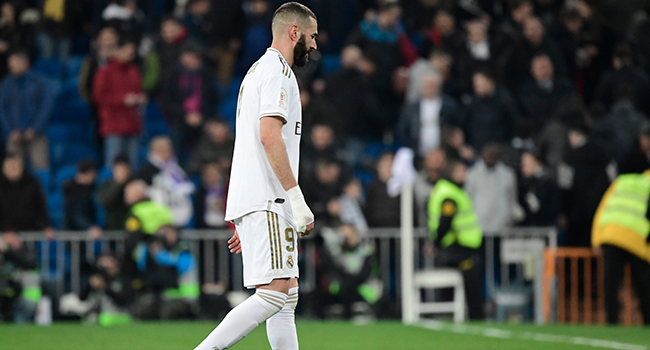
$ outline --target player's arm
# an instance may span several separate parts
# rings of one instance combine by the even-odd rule
[[[267,116],[260,119],[260,140],[263,146],[268,160],[275,174],[283,187],[287,192],[295,219],[298,227],[298,231],[302,237],[310,234],[314,226],[314,218],[313,214],[306,203],[291,168],[285,144],[281,133],[285,120],[280,116]]]

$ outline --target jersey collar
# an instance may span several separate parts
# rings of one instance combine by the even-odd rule
[[[286,60],[280,51],[274,48],[270,47],[266,49],[268,50],[266,51],[271,51],[275,52],[281,56],[283,60],[285,60],[286,62]]]

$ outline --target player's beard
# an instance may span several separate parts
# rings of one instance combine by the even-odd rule
[[[301,33],[301,37],[294,48],[294,65],[298,67],[304,67],[308,63],[309,59],[309,55],[313,50],[307,48],[306,43],[305,35]]]

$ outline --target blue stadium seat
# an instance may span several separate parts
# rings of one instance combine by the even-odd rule
[[[47,59],[39,58],[34,62],[33,68],[38,72],[50,78],[58,79],[62,78],[63,66],[59,60],[55,58],[51,59]]]
[[[91,119],[91,113],[90,106],[86,102],[79,100],[76,101],[68,102],[61,104],[57,104],[53,109],[50,120],[53,122],[77,122],[90,123]]]
[[[97,184],[101,185],[112,178],[112,170],[110,167],[104,166],[98,172],[97,180]]]
[[[33,170],[32,172],[34,176],[38,179],[40,183],[44,193],[48,192],[50,188],[50,171],[48,170]]]
[[[233,98],[230,98],[223,101],[219,108],[219,113],[230,125],[234,131],[235,125],[236,116],[237,108],[237,97]]]
[[[54,144],[52,147],[52,162],[55,168],[68,165],[75,165],[78,161],[86,159],[91,160],[97,164],[99,164],[99,158],[97,150],[95,148],[82,144],[74,143],[76,144]]]
[[[76,103],[83,102],[79,93],[78,81],[76,77],[74,77],[66,80],[62,83],[58,93],[57,99],[59,103]]]
[[[152,100],[147,106],[145,109],[144,114],[144,120],[147,122],[151,121],[162,122],[166,122],[161,108],[160,107],[157,102]]]
[[[353,173],[353,176],[358,179],[362,183],[363,187],[365,187],[371,183],[374,180],[375,176],[373,173],[366,170],[358,170]]]
[[[341,65],[340,59],[338,55],[324,55],[321,59],[320,61],[321,67],[324,73],[328,75],[334,74],[334,73],[340,69]]]
[[[70,179],[74,178],[75,174],[76,174],[77,170],[76,166],[71,165],[61,167],[56,173],[54,180],[54,185],[52,197],[58,195],[62,188],[63,183]]]
[[[60,190],[48,196],[47,202],[47,206],[49,217],[52,223],[53,227],[60,229],[63,219],[63,196]]]
[[[86,127],[80,123],[51,123],[48,127],[48,138],[51,143],[68,143],[81,141],[88,140],[88,136],[86,131]]]
[[[96,219],[96,224],[101,227],[105,227],[106,214],[106,210],[96,199],[95,203]]]
[[[80,71],[83,64],[84,56],[78,55],[80,56],[74,56],[69,59],[65,66],[65,70],[66,76],[67,78],[72,79],[72,78],[77,79],[80,74]]]

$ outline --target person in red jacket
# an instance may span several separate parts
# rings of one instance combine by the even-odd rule
[[[104,139],[104,161],[107,166],[111,165],[116,157],[123,153],[128,156],[131,164],[137,164],[138,158],[138,137],[142,129],[141,108],[146,104],[148,99],[142,89],[142,78],[140,70],[134,62],[137,47],[134,42],[126,41],[119,48],[109,63],[100,69],[95,76],[92,94],[98,110],[99,120],[99,133]]]

